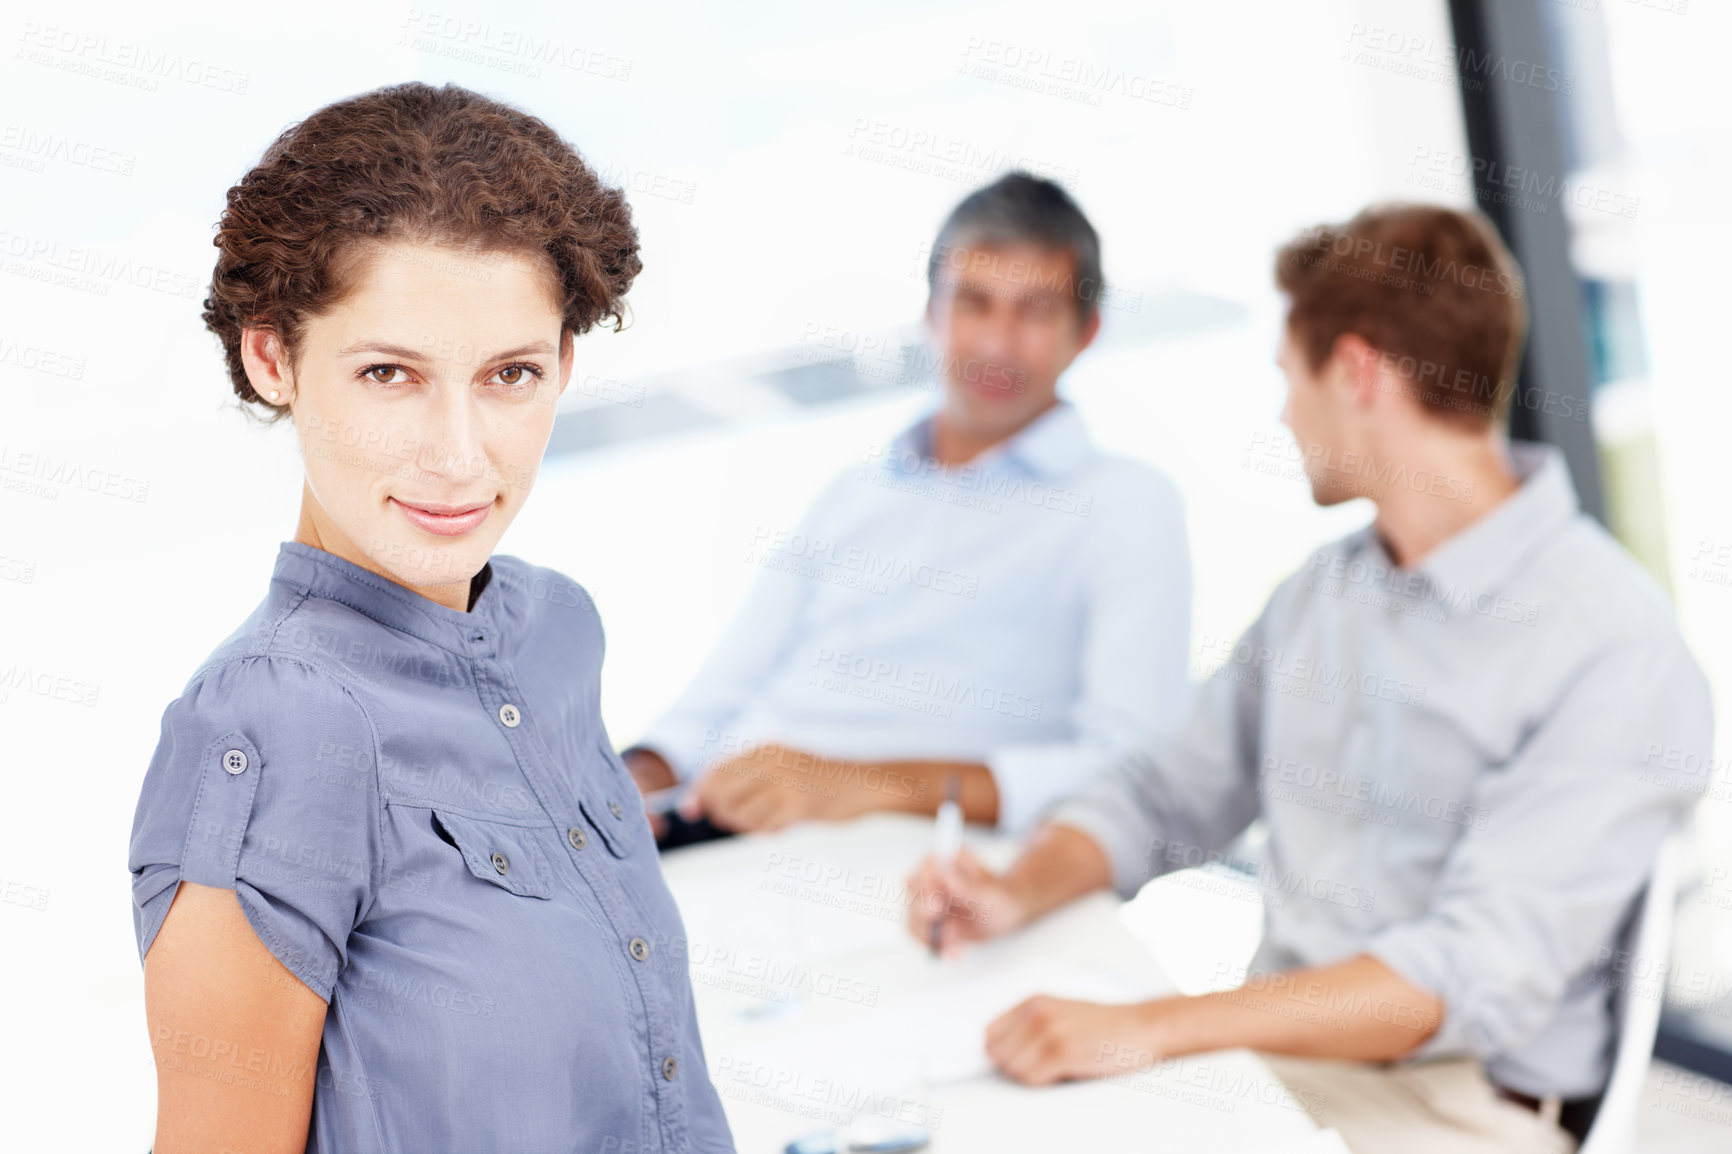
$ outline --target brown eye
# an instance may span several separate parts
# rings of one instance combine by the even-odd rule
[[[494,379],[501,385],[515,393],[532,391],[542,376],[542,371],[532,364],[519,363],[509,365],[499,370]]]
[[[399,370],[398,366],[390,365],[375,365],[363,370],[362,375],[372,383],[383,384],[397,383],[391,379]],[[386,374],[383,378],[377,374]]]

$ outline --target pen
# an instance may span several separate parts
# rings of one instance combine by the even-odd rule
[[[962,813],[958,800],[960,791],[960,776],[953,773],[948,778],[945,797],[938,809],[935,825],[934,856],[940,866],[947,867],[953,863],[960,848],[963,822]],[[935,957],[939,952],[942,926],[947,914],[947,909],[936,916],[930,930],[929,944],[931,952]]]
[[[673,812],[684,799],[688,791],[689,783],[681,783],[674,786],[652,792],[644,796],[644,807],[647,814],[662,815]]]

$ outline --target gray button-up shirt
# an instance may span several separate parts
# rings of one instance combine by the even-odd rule
[[[233,890],[262,943],[329,1005],[315,1075],[308,1150],[359,1154],[390,1151],[732,1151],[732,1139],[699,1042],[681,918],[666,886],[637,792],[598,717],[603,630],[588,594],[561,574],[501,554],[491,559],[469,613],[431,602],[328,552],[284,541],[266,599],[204,663],[163,714],[160,741],[143,782],[130,843],[134,920],[141,960],[162,924],[180,879]],[[195,1039],[183,1057],[270,1082],[305,1076],[256,1053],[198,1054]],[[173,1033],[157,1042],[159,1057],[177,1054]]]
[[[1682,822],[1706,784],[1679,769],[1711,764],[1712,713],[1706,679],[1684,644],[1662,591],[1577,504],[1561,454],[1548,446],[1512,445],[1523,484],[1514,494],[1407,570],[1395,566],[1370,525],[1320,550],[1278,587],[1255,623],[1237,640],[1204,639],[1203,658],[1216,667],[1181,731],[1054,810],[1053,818],[1089,833],[1110,855],[1116,888],[1127,897],[1152,876],[1210,861],[1259,814],[1267,824],[1266,860],[1258,867],[1267,915],[1253,973],[1329,964],[1366,952],[1445,1004],[1441,1028],[1413,1056],[1475,1053],[1498,1082],[1533,1095],[1597,1093],[1609,1069],[1613,943],[1669,829]]]

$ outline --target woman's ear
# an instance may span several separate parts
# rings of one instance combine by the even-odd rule
[[[276,405],[289,405],[293,398],[293,381],[288,369],[286,350],[280,338],[274,330],[262,327],[246,327],[241,332],[241,353],[248,380],[255,393],[269,403]]]

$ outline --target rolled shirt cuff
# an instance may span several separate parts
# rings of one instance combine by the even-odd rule
[[[1444,1004],[1439,1028],[1408,1057],[1416,1059],[1471,1054],[1485,1058],[1497,1055],[1502,1045],[1485,1024],[1461,1013],[1463,1001],[1456,992],[1461,987],[1452,974],[1451,953],[1438,942],[1436,933],[1422,921],[1410,921],[1389,926],[1367,945],[1363,952],[1380,960],[1408,984],[1431,995]],[[1388,1008],[1393,1024],[1418,1025],[1414,1009],[1394,1006]]]
[[[633,750],[646,750],[660,756],[669,766],[679,783],[684,784],[694,780],[711,758],[705,751],[705,732],[698,730],[687,731],[684,727],[664,727],[654,729],[621,752],[622,757]]]
[[[1128,807],[1114,804],[1096,790],[1061,801],[1046,813],[1046,821],[1075,828],[1090,837],[1102,849],[1109,862],[1114,890],[1124,899],[1131,899],[1154,874],[1151,833],[1137,821]]]
[[[998,828],[1014,835],[1028,833],[1043,814],[1060,801],[1087,788],[1105,762],[1103,754],[1097,749],[1072,743],[1004,746],[990,752],[984,761],[993,776],[999,799]]]

